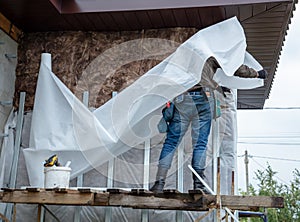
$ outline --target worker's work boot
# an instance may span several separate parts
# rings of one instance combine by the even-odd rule
[[[158,169],[157,173],[156,178],[155,184],[150,188],[150,191],[157,193],[162,193],[163,191],[168,170],[167,168],[163,168],[159,166]]]
[[[193,176],[194,184],[193,182],[194,190],[200,190],[204,193],[207,194],[211,194],[208,190],[200,180],[201,179],[198,179],[196,175],[193,174]],[[201,178],[204,179],[205,179],[204,171],[202,170],[196,170],[196,171]]]

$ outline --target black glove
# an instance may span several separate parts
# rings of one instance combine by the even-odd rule
[[[224,97],[226,97],[225,91],[226,92],[231,93],[231,90],[228,88],[223,86],[219,86],[215,89],[220,93],[223,94]]]
[[[231,90],[229,88],[222,86],[221,87],[224,93],[225,92],[231,93]]]
[[[258,72],[258,78],[265,79],[266,79],[267,75],[266,69],[265,71],[264,69],[259,71]]]

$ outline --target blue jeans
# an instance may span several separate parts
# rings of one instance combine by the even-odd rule
[[[206,156],[206,150],[211,124],[211,116],[210,105],[204,92],[200,91],[192,94],[190,93],[185,93],[176,98],[174,102],[175,106],[174,114],[173,118],[169,123],[168,127],[167,136],[163,145],[159,160],[159,167],[170,169],[172,160],[177,147],[179,145],[189,126],[191,123],[191,133],[193,150],[192,163],[192,167],[196,170],[204,170],[205,166]]]

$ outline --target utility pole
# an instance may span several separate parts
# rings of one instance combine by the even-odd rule
[[[245,151],[245,157],[244,161],[245,165],[246,182],[246,191],[248,195],[249,193],[249,181],[248,166],[249,161],[248,157],[248,153],[246,149]]]

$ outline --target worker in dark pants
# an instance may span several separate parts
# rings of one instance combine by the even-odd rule
[[[226,87],[221,87],[213,80],[213,76],[218,68],[220,67],[216,60],[211,56],[205,63],[202,71],[202,75],[200,83],[181,95],[177,96],[174,100],[171,113],[172,113],[172,117],[167,120],[169,124],[168,125],[167,135],[160,154],[158,167],[155,184],[150,189],[150,191],[157,192],[162,192],[164,187],[168,171],[170,169],[173,157],[176,150],[188,128],[191,124],[191,132],[193,152],[192,161],[191,165],[200,177],[204,179],[204,174],[206,159],[206,149],[211,126],[212,114],[209,99],[206,94],[204,86],[214,90],[220,91],[225,95],[223,91]],[[233,74],[245,78],[262,78],[258,72],[244,65],[243,65]],[[209,192],[198,178],[193,174],[193,186],[194,190],[201,190],[205,193],[209,193]],[[169,110],[163,110],[169,112]]]

